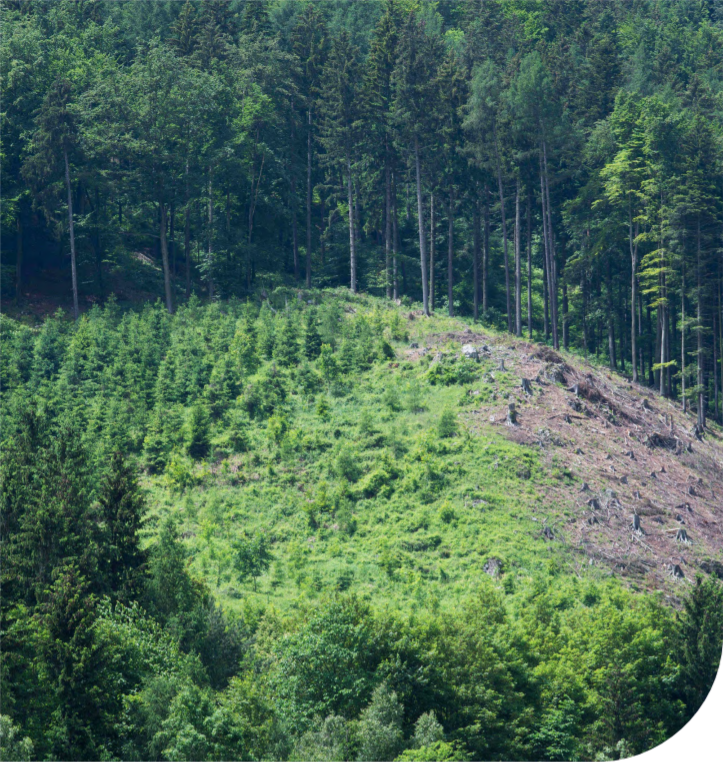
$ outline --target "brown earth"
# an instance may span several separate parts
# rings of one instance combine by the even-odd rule
[[[547,466],[561,462],[575,476],[575,486],[548,488],[541,496],[541,515],[552,505],[569,509],[566,523],[555,525],[551,542],[565,542],[580,559],[580,564],[599,564],[628,579],[638,587],[670,590],[671,580],[690,581],[701,571],[723,578],[723,430],[711,422],[700,440],[694,433],[695,416],[682,411],[682,406],[657,394],[650,388],[631,383],[623,377],[539,345],[511,338],[498,339],[476,331],[446,333],[425,337],[422,347],[407,351],[411,360],[444,347],[453,351],[465,343],[489,349],[483,354],[496,368],[503,359],[506,371],[520,378],[520,386],[507,398],[463,409],[468,425],[479,432],[486,426],[499,426],[511,440],[540,449]],[[516,403],[518,426],[509,426],[506,422],[508,402]],[[521,386],[521,378],[529,379],[533,396],[526,395]]]

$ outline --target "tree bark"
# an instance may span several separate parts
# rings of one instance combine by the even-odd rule
[[[521,290],[521,245],[520,237],[521,233],[520,218],[520,184],[518,178],[516,183],[515,204],[515,235],[514,244],[515,266],[515,332],[517,337],[521,337],[522,333],[522,313]]]
[[[557,265],[551,214],[551,206],[549,188],[549,178],[547,162],[546,142],[543,138],[544,188],[546,205],[547,221],[547,230],[549,238],[549,260],[550,282],[550,299],[553,342],[554,349],[559,349],[559,334],[557,284]]]
[[[704,379],[703,334],[703,325],[702,302],[703,297],[701,255],[701,231],[700,216],[698,216],[697,223],[697,338],[697,374],[698,400],[697,423],[700,428],[704,428],[706,421]]]
[[[436,222],[434,198],[434,191],[430,195],[430,228],[429,251],[429,306],[430,312],[434,312],[435,300],[435,234]]]
[[[173,314],[173,308],[171,284],[168,246],[166,233],[167,219],[167,213],[165,204],[162,193],[159,202],[161,216],[160,227],[159,225],[161,253],[163,265],[164,281],[166,305],[169,314]]]
[[[422,193],[421,180],[421,165],[418,139],[415,135],[414,145],[415,155],[416,187],[417,191],[418,224],[420,255],[420,261],[422,277],[423,307],[424,315],[430,316],[429,305],[429,297],[427,273],[427,262]]]
[[[544,329],[545,341],[549,341],[551,309],[550,300],[551,288],[549,238],[548,233],[544,182],[542,162],[542,158],[540,154],[540,188],[541,212],[543,227],[544,258],[543,259],[543,294],[545,306]]]
[[[357,293],[357,270],[354,223],[354,205],[352,179],[351,157],[347,154],[347,187],[349,211],[350,258],[350,288],[352,293]]]
[[[607,307],[608,342],[609,360],[609,366],[611,370],[617,370],[615,343],[612,283],[611,256],[609,251],[606,263],[607,267],[606,275]]]
[[[214,297],[213,259],[213,201],[212,172],[209,168],[208,195],[208,254],[207,273],[209,293],[209,298],[211,301]]]
[[[312,112],[309,107],[308,112],[307,153],[307,183],[306,206],[306,277],[306,287],[311,288],[311,257],[312,235],[312,221],[311,223],[312,211]]]
[[[683,413],[687,412],[686,385],[686,363],[685,334],[686,329],[685,322],[686,318],[685,313],[685,256],[682,257],[681,280],[681,394]]]
[[[16,301],[20,304],[23,300],[23,295],[22,291],[23,285],[22,278],[23,256],[23,230],[21,209],[19,202],[18,207],[16,221],[16,270],[15,291]]]
[[[69,232],[71,255],[71,272],[73,299],[74,319],[77,320],[79,316],[78,290],[76,257],[74,231],[73,205],[68,156],[65,146],[63,152],[64,157],[65,175],[68,204]]]
[[[508,332],[512,332],[512,321],[511,304],[510,281],[508,251],[507,233],[502,172],[499,150],[496,123],[494,124],[494,135],[495,153],[500,204],[503,239],[504,267],[505,271],[506,305]]]
[[[454,278],[453,264],[454,256],[454,188],[450,185],[448,216],[448,260],[447,264],[448,306],[448,313],[450,317],[454,316],[453,294]]]
[[[489,189],[485,184],[484,193],[485,200],[484,203],[484,228],[483,247],[482,270],[482,309],[483,315],[486,315],[488,308],[488,281],[490,241],[489,208]]]
[[[632,201],[629,201],[629,245],[630,249],[632,273],[631,286],[631,342],[632,364],[632,379],[633,383],[638,383],[637,350],[636,320],[637,298],[637,229],[638,223],[634,224],[636,228],[634,237],[633,230]]]
[[[479,318],[480,290],[480,259],[481,237],[481,227],[478,192],[475,193],[473,212],[473,318],[476,322]]]
[[[388,136],[385,134],[385,230],[384,234],[385,254],[385,288],[386,298],[390,299],[392,295],[391,251],[392,245],[391,239],[392,233],[392,225],[391,216],[392,212],[391,203],[391,178],[388,143]]]
[[[96,275],[98,284],[100,302],[104,302],[105,296],[102,269],[101,234],[100,213],[101,209],[99,189],[96,187],[95,191],[94,226],[94,246],[96,266]]]
[[[392,173],[392,234],[393,256],[393,297],[395,301],[399,298],[398,291],[398,248],[399,250],[397,200],[396,179],[394,173]]]
[[[531,220],[531,189],[528,184],[526,193],[527,197],[526,224],[527,222],[527,310],[528,332],[530,340],[532,339],[533,326],[532,313],[532,259]]]
[[[185,197],[184,220],[184,244],[185,266],[185,294],[187,299],[190,298],[191,290],[191,254],[190,231],[190,199],[189,176],[189,163],[187,159],[185,171]]]

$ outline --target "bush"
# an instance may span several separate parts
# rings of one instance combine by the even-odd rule
[[[448,408],[445,408],[439,418],[437,425],[437,433],[440,438],[447,438],[455,436],[458,430],[457,419],[456,414]]]
[[[467,384],[475,380],[479,375],[479,366],[475,361],[464,358],[457,360],[444,358],[436,362],[433,362],[427,372],[427,378],[430,384],[435,385],[444,385]]]

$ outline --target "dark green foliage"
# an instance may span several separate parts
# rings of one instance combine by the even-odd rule
[[[129,600],[135,598],[143,585],[143,575],[146,555],[140,548],[140,533],[145,510],[145,505],[133,467],[120,451],[112,454],[108,470],[99,490],[98,500],[102,525],[100,572],[105,578],[106,588],[119,598]]]
[[[203,458],[207,456],[210,448],[210,422],[207,410],[203,405],[197,404],[192,407],[189,413],[186,421],[184,438],[186,451],[192,458],[197,459]]]
[[[304,354],[308,360],[315,360],[321,352],[322,341],[317,326],[317,318],[314,311],[309,311],[306,317],[304,333]]]
[[[519,2],[515,0],[252,2],[21,2],[3,1],[0,74],[3,84],[2,296],[0,371],[2,759],[589,759],[631,756],[663,742],[700,708],[720,664],[723,599],[718,581],[696,581],[678,616],[653,596],[635,592],[570,558],[570,543],[544,543],[530,513],[548,483],[572,472],[556,463],[551,476],[539,449],[518,445],[471,415],[475,405],[510,393],[510,378],[447,351],[444,344],[481,343],[470,327],[438,316],[441,308],[578,353],[692,406],[700,435],[716,439],[709,418],[721,418],[721,225],[723,218],[721,87],[723,20],[719,2]],[[482,564],[502,557],[501,578],[487,578]],[[552,505],[561,539],[568,518]]]
[[[680,664],[679,686],[685,701],[687,717],[692,717],[700,707],[710,691],[719,667],[723,645],[723,586],[714,580],[698,577],[692,590],[684,602],[684,613],[679,617],[677,640],[678,659]]]

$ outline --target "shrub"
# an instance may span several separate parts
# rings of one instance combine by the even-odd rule
[[[445,408],[439,418],[437,425],[437,432],[440,438],[448,438],[456,435],[458,428],[456,414],[448,408]]]

